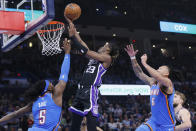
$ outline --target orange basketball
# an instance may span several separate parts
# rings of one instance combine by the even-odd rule
[[[64,15],[66,16],[73,21],[79,18],[81,14],[81,10],[80,6],[74,3],[72,3],[68,4],[65,8]]]

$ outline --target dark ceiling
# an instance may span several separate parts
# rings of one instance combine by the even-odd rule
[[[84,25],[100,25],[110,27],[114,26],[123,27],[129,28],[131,30],[136,28],[143,29],[148,29],[155,30],[159,29],[159,22],[160,20],[177,22],[184,23],[196,24],[196,1],[192,0],[173,0],[172,2],[169,0],[160,1],[154,0],[117,0],[55,0],[56,20],[64,21],[63,15],[64,9],[67,4],[72,2],[79,4],[82,10],[82,14],[79,20],[75,22]]]

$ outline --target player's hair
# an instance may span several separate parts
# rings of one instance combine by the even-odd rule
[[[183,101],[182,104],[183,105],[185,103],[186,99],[185,95],[182,93],[178,91],[176,91],[175,94],[179,95]]]
[[[33,85],[25,92],[24,97],[25,101],[29,103],[32,102],[36,101],[38,97],[42,94],[44,90],[46,85],[45,80],[41,80],[37,82]]]
[[[185,79],[181,70],[175,69],[170,68],[170,71],[169,78],[172,80],[178,81],[184,83],[185,81]]]
[[[110,52],[111,53],[109,53],[112,58],[112,65],[116,59],[119,55],[119,46],[115,43],[111,43],[109,44]]]

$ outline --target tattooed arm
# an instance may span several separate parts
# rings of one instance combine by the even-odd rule
[[[127,48],[126,46],[125,50],[128,54],[130,56],[133,69],[136,76],[146,84],[150,85],[151,87],[155,82],[156,81],[152,78],[148,76],[143,72],[136,59],[135,56],[137,54],[138,50],[134,51],[133,45],[131,44],[132,45],[127,45]]]
[[[143,72],[141,68],[137,62],[137,60],[135,59],[131,59],[132,66],[134,71],[135,75],[146,84],[150,85],[151,87],[155,82],[156,81],[152,78],[148,76]]]

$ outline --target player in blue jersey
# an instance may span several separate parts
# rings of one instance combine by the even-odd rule
[[[52,83],[47,80],[43,80],[39,81],[36,83],[25,92],[25,100],[29,103],[25,107],[21,108],[18,110],[7,115],[0,119],[0,124],[4,124],[13,119],[21,116],[32,111],[33,116],[34,120],[34,124],[33,124],[32,128],[29,128],[28,131],[57,131],[60,121],[62,106],[62,99],[64,90],[66,86],[67,80],[68,82],[68,77],[70,65],[70,53],[71,47],[69,42],[65,39],[63,48],[65,52],[64,60],[61,69],[61,73],[59,79],[59,81],[55,87],[52,84]]]
[[[186,99],[185,95],[183,93],[176,91],[174,97],[174,103],[173,101],[174,107],[175,115],[177,123],[176,124],[175,130],[178,131],[191,131],[192,124],[191,121],[191,117],[190,113],[187,109],[183,107],[184,102],[185,104]]]
[[[69,25],[68,32],[69,30],[69,36],[73,42],[73,43],[81,53],[89,58],[89,62],[85,69],[81,80],[78,86],[77,92],[74,100],[71,107],[68,109],[72,112],[72,120],[71,131],[79,131],[83,116],[86,116],[87,120],[87,125],[88,131],[96,131],[96,125],[98,114],[98,103],[99,95],[98,97],[99,92],[98,88],[99,88],[102,82],[102,77],[117,57],[119,53],[119,49],[117,45],[114,43],[108,43],[101,47],[97,52],[90,50],[86,44],[80,37],[76,30],[72,21],[67,18],[66,18]]]
[[[136,131],[174,131],[175,123],[175,117],[173,105],[174,92],[175,92],[173,85],[171,81],[168,76],[169,76],[170,70],[168,66],[161,66],[156,70],[147,64],[147,56],[145,53],[141,58],[141,62],[150,75],[151,77],[148,76],[144,73],[139,65],[136,60],[136,55],[138,51],[137,49],[135,52],[132,44],[126,46],[125,50],[128,54],[130,57],[132,63],[133,69],[137,77],[151,87],[150,93],[150,97],[151,111],[152,115],[148,121],[136,129]]]

